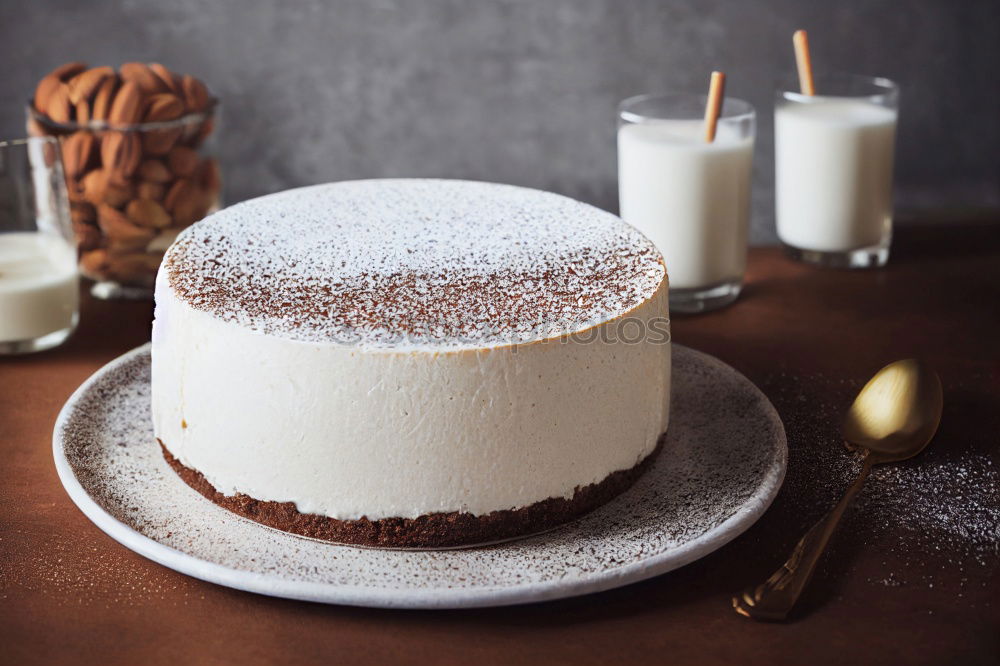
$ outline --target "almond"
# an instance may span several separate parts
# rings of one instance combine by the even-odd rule
[[[201,81],[194,77],[189,75],[184,75],[181,83],[185,104],[187,108],[190,112],[196,112],[205,110],[209,103],[210,97],[206,87]]]
[[[174,174],[180,177],[188,177],[193,175],[199,164],[200,159],[198,154],[194,149],[183,146],[174,146],[166,156],[166,162],[169,169]]]
[[[139,198],[157,201],[162,201],[166,192],[166,186],[162,183],[147,181],[141,181],[136,188],[136,193]]]
[[[84,175],[80,182],[82,187],[84,199],[94,206],[104,203],[108,184],[108,177],[107,172],[103,169],[95,169]]]
[[[116,173],[112,172],[108,176],[104,200],[106,204],[114,208],[119,209],[126,205],[127,202],[133,198],[133,192],[131,186],[127,183],[116,182],[115,177]]]
[[[62,154],[65,173],[71,178],[77,178],[90,166],[96,151],[97,141],[92,133],[85,131],[78,131],[65,137],[62,141]]]
[[[198,188],[191,180],[185,179],[178,179],[170,188],[167,193],[164,202],[167,211],[173,213],[178,205],[183,201],[188,200],[196,196]]]
[[[149,123],[174,121],[184,114],[184,104],[177,96],[170,93],[160,93],[149,98],[144,116],[144,121]],[[164,155],[170,150],[181,136],[182,129],[181,127],[150,130],[144,133],[142,137],[142,144],[145,152],[152,155]]]
[[[159,183],[166,183],[173,179],[173,175],[163,161],[156,159],[149,159],[142,162],[138,169],[138,176],[144,180]]]
[[[49,101],[55,90],[63,84],[58,77],[51,74],[42,78],[37,85],[34,97],[34,107],[39,113],[47,115],[48,111]]]
[[[76,62],[70,62],[59,66],[50,72],[49,76],[54,76],[61,81],[65,82],[82,72],[87,68],[86,63]]]
[[[49,98],[56,89],[67,80],[77,75],[87,67],[83,64],[74,62],[65,64],[57,68],[42,78],[39,82],[35,92],[34,103],[35,109],[41,113],[48,115]]]
[[[147,99],[146,106],[143,118],[144,122],[165,122],[175,120],[181,117],[184,113],[184,103],[179,97],[171,93],[162,93],[152,95]]]
[[[217,160],[213,158],[205,158],[199,167],[196,177],[202,187],[211,193],[216,194],[221,190],[221,175]]]
[[[116,75],[103,80],[94,97],[91,107],[91,119],[98,121],[104,121],[108,120],[113,99],[119,83]]]
[[[75,120],[78,125],[87,125],[91,119],[91,111],[90,102],[83,100],[75,105]]]
[[[83,191],[83,198],[94,205],[106,204],[114,208],[120,208],[133,198],[133,190],[128,181],[122,181],[117,178],[118,173],[105,169],[96,169],[87,173],[80,181]]]
[[[78,104],[82,101],[89,101],[98,90],[104,80],[115,75],[114,70],[110,67],[105,66],[90,69],[78,74],[68,82],[70,99],[73,104]]]
[[[131,222],[125,214],[103,203],[97,208],[98,224],[109,240],[113,242],[115,247],[119,249],[142,249],[155,235],[155,230],[140,227]]]
[[[181,79],[176,74],[160,63],[150,63],[149,67],[163,83],[167,90],[176,94],[182,94]]]
[[[126,81],[115,95],[108,114],[108,120],[111,125],[118,126],[124,126],[136,124],[141,120],[144,111],[142,90],[133,81]]]
[[[158,229],[166,227],[170,225],[172,221],[170,216],[159,203],[151,199],[136,198],[129,202],[124,211],[131,222],[141,227]]]
[[[182,128],[179,127],[175,128],[150,130],[143,133],[142,138],[142,148],[145,153],[152,156],[162,156],[168,153],[177,142],[180,137],[182,132]]]
[[[101,140],[101,153],[102,163],[105,169],[119,172],[117,179],[119,183],[133,174],[139,165],[142,156],[141,151],[141,143],[138,136],[134,133],[128,132],[105,132]]]
[[[174,185],[168,193],[165,202],[166,207],[172,214],[176,226],[186,227],[203,218],[215,201],[215,196],[200,188],[190,180],[180,179]]]
[[[72,122],[75,116],[75,110],[72,105],[69,98],[69,89],[67,85],[63,83],[58,83],[57,87],[52,91],[45,103],[46,107],[46,115],[53,121],[60,124],[67,124]]]
[[[81,271],[86,277],[99,280],[104,278],[107,270],[108,260],[108,252],[103,249],[95,249],[88,251],[84,251],[81,255],[79,264]]]
[[[163,92],[167,89],[163,81],[159,78],[149,66],[143,63],[133,62],[122,64],[119,69],[121,78],[125,81],[135,83],[144,94],[153,94]]]

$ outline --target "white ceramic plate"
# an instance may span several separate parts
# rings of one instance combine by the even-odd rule
[[[670,571],[712,552],[750,527],[770,505],[783,480],[787,454],[783,425],[771,404],[744,376],[714,358],[678,345],[673,346],[673,406],[667,441],[655,464],[624,494],[581,519],[536,536],[491,546],[445,551],[409,551],[365,549],[330,544],[283,533],[231,514],[188,487],[166,464],[151,431],[149,400],[150,353],[148,344],[123,355],[94,374],[68,399],[57,420],[54,433],[54,457],[59,476],[73,501],[101,529],[128,548],[167,567],[209,582],[268,595],[329,603],[392,608],[448,608],[494,606],[555,599],[613,588]]]

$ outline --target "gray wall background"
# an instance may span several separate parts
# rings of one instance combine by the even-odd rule
[[[23,135],[23,105],[40,76],[67,59],[116,65],[129,60],[156,61],[203,78],[225,106],[217,148],[225,170],[227,203],[290,187],[335,180],[387,176],[456,177],[506,182],[556,191],[617,211],[615,111],[618,100],[642,92],[703,89],[713,67],[728,72],[728,94],[750,100],[759,110],[752,239],[759,244],[773,241],[773,156],[771,115],[773,91],[781,81],[795,80],[791,33],[800,26],[809,30],[814,66],[887,76],[901,82],[903,91],[897,153],[897,209],[906,210],[947,207],[980,208],[1000,206],[1000,3],[995,0],[442,0],[182,0],[94,2],[75,0],[2,1],[0,9],[4,102],[0,107],[0,129],[5,138]]]

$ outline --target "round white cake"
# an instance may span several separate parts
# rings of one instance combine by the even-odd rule
[[[594,508],[627,487],[655,451],[668,423],[670,379],[667,278],[660,253],[645,237],[613,215],[559,195],[510,186],[462,181],[401,179],[342,182],[287,191],[232,206],[185,230],[167,252],[157,279],[152,351],[152,407],[155,433],[171,466],[193,487],[228,509],[280,529],[339,542],[394,547],[440,547],[493,541],[542,530]]]

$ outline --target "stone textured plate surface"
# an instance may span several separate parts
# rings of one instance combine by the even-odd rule
[[[310,540],[276,531],[232,514],[202,497],[180,480],[163,459],[151,429],[149,399],[150,352],[148,344],[123,355],[94,374],[71,396],[59,415],[54,432],[54,456],[59,475],[72,500],[100,528],[128,548],[167,567],[210,582],[268,595],[330,603],[397,608],[450,608],[503,605],[553,599],[609,589],[670,571],[717,549],[751,526],[771,503],[783,480],[787,453],[784,428],[772,405],[744,376],[712,357],[675,344],[673,348],[673,406],[666,446],[651,469],[626,493],[581,519],[540,535],[496,545],[449,551],[396,551],[352,548]]]

